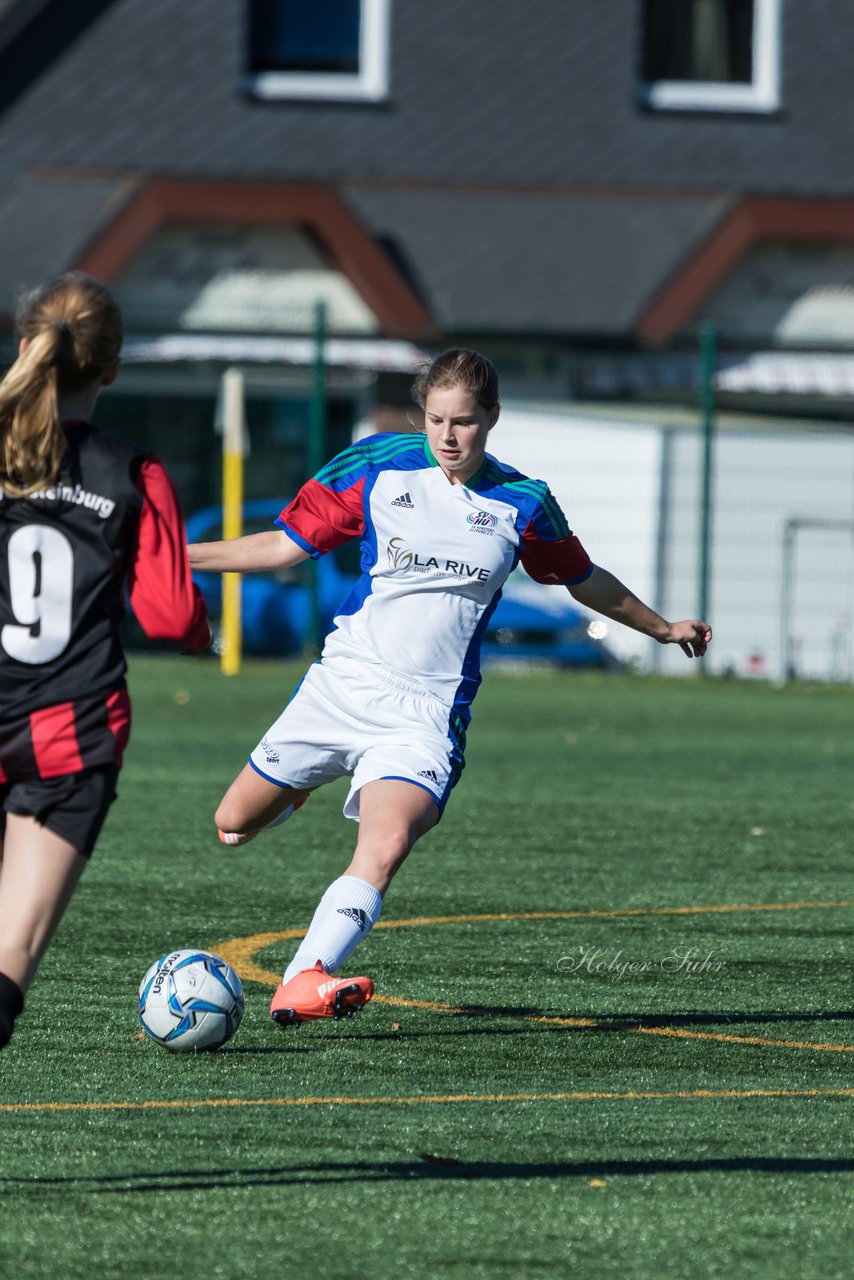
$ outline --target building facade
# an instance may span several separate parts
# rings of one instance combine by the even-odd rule
[[[845,434],[854,400],[854,178],[847,163],[854,129],[847,51],[854,36],[854,8],[838,0],[576,0],[572,3],[433,0],[196,0],[0,0],[0,328],[10,337],[18,292],[60,271],[80,267],[109,282],[122,302],[128,329],[125,371],[113,395],[103,398],[102,419],[166,454],[189,509],[211,501],[219,481],[214,402],[223,368],[237,364],[246,370],[250,437],[249,496],[286,495],[303,479],[313,341],[321,303],[327,341],[328,452],[342,445],[360,422],[382,429],[406,426],[410,371],[421,355],[451,344],[475,345],[494,357],[513,408],[659,429],[695,432],[699,334],[710,325],[718,338],[717,405],[722,423],[808,440],[812,428]],[[802,504],[794,497],[779,520],[798,519]],[[607,462],[619,489],[619,457]]]

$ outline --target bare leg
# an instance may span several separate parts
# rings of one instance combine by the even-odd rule
[[[247,834],[261,830],[282,813],[285,808],[309,794],[309,789],[297,789],[280,786],[267,780],[247,764],[232,784],[221,801],[215,815],[215,822],[220,831]]]
[[[27,816],[8,813],[0,879],[0,971],[26,992],[87,863],[86,859],[70,843]]]
[[[384,892],[416,841],[438,821],[440,811],[430,793],[418,786],[400,780],[384,779],[365,784],[360,793],[360,828],[357,846],[352,859],[344,873],[328,887],[319,904],[306,934],[285,972],[283,982],[287,983],[303,970],[311,969],[319,959],[328,972],[334,972],[347,958],[379,918]]]
[[[432,795],[422,787],[395,779],[381,779],[366,784],[361,788],[359,836],[352,860],[344,874],[358,877],[374,885],[382,895],[417,841],[439,821],[439,809]]]

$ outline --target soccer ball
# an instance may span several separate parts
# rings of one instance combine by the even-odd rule
[[[143,1029],[155,1042],[169,1050],[215,1050],[231,1038],[239,1026],[244,1010],[244,993],[239,977],[227,962],[208,952],[183,948],[161,956],[145,973],[139,988],[139,1017]]]

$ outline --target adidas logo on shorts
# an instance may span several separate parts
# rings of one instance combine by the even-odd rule
[[[414,509],[414,505],[409,492],[406,492],[396,499],[392,501],[390,505],[410,509]]]
[[[423,770],[418,772],[417,776],[425,778],[436,786],[438,786],[438,778],[436,772],[433,770]]]
[[[354,921],[362,933],[364,932],[366,920],[366,914],[364,910],[360,908],[345,907],[337,910],[337,914],[342,914]]]

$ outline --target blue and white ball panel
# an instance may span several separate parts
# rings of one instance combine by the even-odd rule
[[[238,975],[225,961],[209,952],[183,949],[162,955],[143,976],[139,992],[139,1018],[144,1031],[161,1046],[174,1050],[214,1049],[225,1043],[237,1031],[244,1009],[244,993]]]

